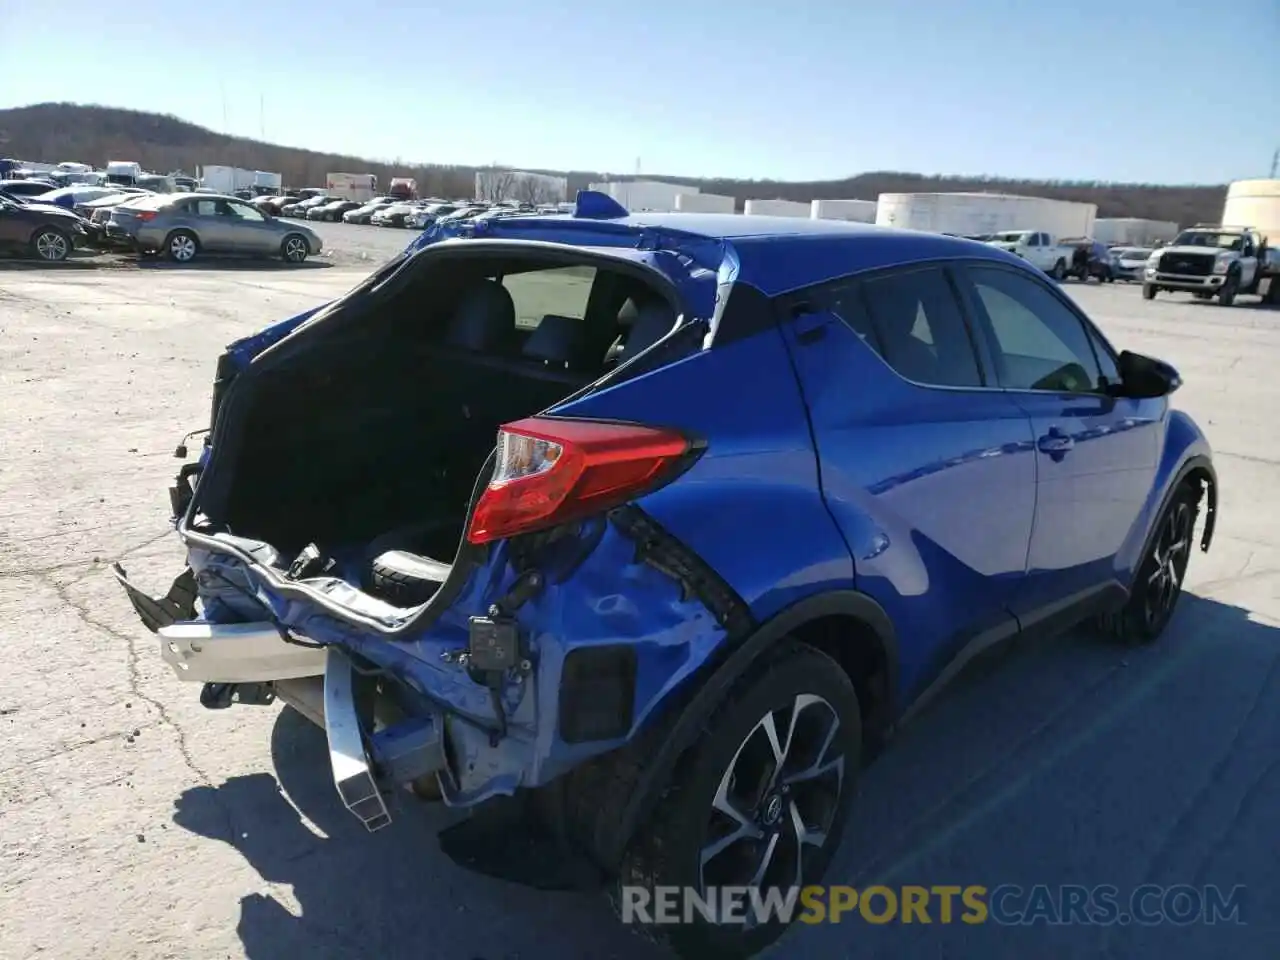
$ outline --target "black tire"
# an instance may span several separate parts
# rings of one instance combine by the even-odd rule
[[[1280,276],[1276,276],[1271,278],[1267,293],[1263,296],[1262,301],[1265,305],[1273,307],[1280,307]]]
[[[652,939],[663,941],[681,957],[750,957],[778,938],[787,926],[777,920],[750,926],[738,923],[714,924],[694,912],[691,924],[648,923],[658,917],[632,914],[635,890],[648,890],[652,906],[654,889],[672,887],[703,893],[706,887],[748,885],[767,855],[770,867],[759,886],[789,888],[795,881],[795,863],[804,863],[799,886],[820,883],[842,836],[861,759],[861,717],[855,688],[839,665],[825,654],[791,639],[779,643],[739,680],[705,726],[702,739],[686,753],[652,814],[624,855],[612,900],[622,920]],[[778,743],[799,749],[799,762],[784,747],[781,767],[776,766],[765,722],[772,722]],[[779,786],[771,773],[780,769],[794,774],[821,769],[828,772]],[[733,819],[719,812],[717,796],[728,796],[723,806],[739,810]],[[824,840],[805,845],[800,838],[812,830]],[[721,848],[704,863],[703,852],[712,844]],[[800,697],[816,698],[794,709]],[[726,843],[725,836],[738,834],[740,839]]]
[[[450,565],[405,551],[391,550],[381,554],[372,561],[371,568],[372,589],[381,597],[399,606],[412,607],[425,603],[437,592],[450,570]]]
[[[1239,291],[1239,276],[1235,273],[1230,273],[1225,282],[1218,292],[1217,295],[1219,305],[1226,307],[1233,305],[1236,296]]]
[[[43,262],[54,263],[64,262],[69,256],[73,248],[72,240],[67,233],[59,228],[51,226],[45,226],[40,228],[32,235],[30,243],[32,255]]]
[[[296,233],[290,233],[281,241],[280,256],[287,263],[299,264],[304,263],[310,252],[309,244],[305,237]]]
[[[1064,260],[1060,259],[1056,261],[1054,266],[1050,272],[1050,276],[1057,281],[1061,281],[1067,276],[1067,267]]]
[[[1154,534],[1132,584],[1128,601],[1120,610],[1100,617],[1097,624],[1103,634],[1129,647],[1152,644],[1166,628],[1175,611],[1193,546],[1201,490],[1191,483],[1183,483],[1172,496],[1157,521]]]
[[[188,230],[180,229],[171,232],[164,241],[163,252],[166,258],[176,263],[190,263],[198,257],[200,252],[200,243],[195,234]]]
[[[1151,284],[1144,284],[1142,290],[1142,295],[1144,300],[1154,300],[1158,292],[1159,288]]]

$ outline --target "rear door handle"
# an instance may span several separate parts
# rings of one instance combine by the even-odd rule
[[[1047,433],[1037,439],[1037,448],[1040,452],[1048,454],[1056,459],[1060,459],[1074,447],[1074,439],[1059,427],[1051,427]]]

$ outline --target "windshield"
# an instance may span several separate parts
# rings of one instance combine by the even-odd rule
[[[1123,259],[1147,259],[1153,252],[1153,250],[1145,248],[1122,248],[1116,252]]]
[[[1206,231],[1188,231],[1180,234],[1174,242],[1175,246],[1197,246],[1227,250],[1238,251],[1242,248],[1244,238],[1242,234],[1234,233],[1221,233]]]
[[[1002,243],[1018,243],[1026,236],[1025,232],[1018,231],[1014,232],[1005,232],[992,235],[991,242]]]

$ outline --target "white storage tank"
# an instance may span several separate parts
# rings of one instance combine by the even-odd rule
[[[650,211],[655,212],[670,212],[676,210],[676,199],[678,195],[699,194],[700,190],[697,186],[645,180],[626,180],[588,185],[591,190],[606,193],[628,210],[634,212]]]
[[[953,193],[908,193],[880,194],[877,205],[876,224],[884,226],[963,236],[985,235],[1001,231],[1022,229],[1044,231],[1059,237],[1087,237],[1092,235],[1097,208],[1095,204],[1002,194],[957,192]]]
[[[1233,182],[1229,185],[1222,218],[1223,225],[1250,227],[1256,228],[1273,245],[1280,245],[1280,179],[1257,179]]]
[[[680,193],[675,196],[675,210],[681,212],[726,213],[733,214],[736,208],[736,201],[734,197],[730,196],[701,193]]]
[[[744,211],[745,215],[757,215],[810,218],[811,205],[807,203],[776,199],[750,199],[745,202]]]
[[[1178,223],[1170,221],[1161,221],[1139,218],[1097,218],[1094,224],[1093,239],[1108,246],[1151,246],[1158,242],[1174,240],[1178,232]]]
[[[812,219],[825,219],[872,223],[876,222],[877,203],[873,201],[854,199],[826,199],[812,201],[810,215]]]

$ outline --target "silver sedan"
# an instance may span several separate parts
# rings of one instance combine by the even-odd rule
[[[280,220],[252,205],[234,197],[204,194],[159,195],[152,199],[114,208],[106,225],[107,236],[145,252],[156,252],[176,262],[187,263],[206,253],[280,258],[291,263],[300,263],[322,250],[322,240],[307,227],[294,221]]]

